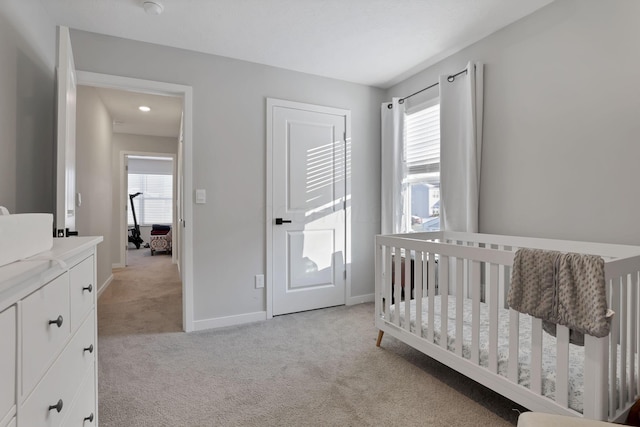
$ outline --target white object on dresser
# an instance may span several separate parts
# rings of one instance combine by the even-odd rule
[[[39,253],[30,260],[14,262],[0,267],[0,427],[82,427],[97,426],[97,343],[96,304],[96,246],[103,237],[73,237],[54,240],[51,250]]]
[[[27,258],[41,252],[50,250],[53,243],[53,215],[46,213],[26,213],[12,215],[0,214],[0,242],[2,242],[2,246],[0,246],[0,266],[8,264],[21,259]]]

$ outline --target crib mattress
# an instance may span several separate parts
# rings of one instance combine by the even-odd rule
[[[581,413],[583,409],[582,401],[584,378],[584,347],[569,344],[569,407]],[[531,342],[531,317],[520,313],[519,320],[519,341],[520,345],[518,358],[519,366],[519,384],[528,388],[530,384]],[[542,383],[542,394],[555,400],[556,357],[555,353],[556,345],[556,338],[543,332]],[[498,374],[507,377],[509,358],[509,309],[500,309],[498,317]],[[480,318],[479,366],[488,367],[489,351],[489,310],[486,304],[481,303]],[[470,359],[471,355],[472,325],[472,303],[471,299],[464,299],[463,329],[463,358]],[[448,300],[448,341],[447,346],[450,351],[455,351],[456,341],[456,297],[449,295]],[[436,296],[434,300],[434,343],[440,345],[442,337],[441,328],[441,296]],[[426,339],[428,327],[428,300],[424,297],[422,305],[422,337]],[[410,329],[415,334],[415,300],[411,300],[411,310]],[[405,305],[403,301],[400,305],[400,325],[404,328],[405,320]],[[391,305],[392,320],[395,312],[395,305]]]

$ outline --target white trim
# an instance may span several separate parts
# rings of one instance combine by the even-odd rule
[[[190,197],[192,193],[193,179],[192,174],[193,166],[193,90],[191,86],[111,75],[82,71],[76,71],[77,83],[83,85],[141,92],[159,95],[178,96],[183,98],[184,127],[183,142],[184,146],[183,173],[184,203],[183,208],[184,230],[182,242],[182,249],[180,257],[183,263],[182,273],[183,295],[183,330],[189,332],[194,330],[193,256],[193,208]]]
[[[112,269],[123,268],[126,266],[120,263],[113,263],[112,265]]]
[[[193,322],[195,331],[219,328],[263,321],[267,319],[267,314],[264,310],[260,312],[249,313],[238,315],[206,319],[202,320],[197,320]]]
[[[101,285],[97,291],[97,298],[99,298],[102,294],[112,282],[114,278],[114,276],[112,273],[102,285]]]
[[[346,148],[344,154],[348,156],[351,149],[352,140],[351,131],[351,111],[343,109],[272,98],[266,98],[266,108],[267,112],[266,127],[266,217],[265,221],[266,237],[266,267],[265,271],[266,313],[266,319],[271,319],[273,315],[273,265],[272,228],[274,219],[272,214],[273,208],[273,132],[272,124],[274,107],[282,107],[341,116],[345,117]],[[347,208],[345,212],[345,267],[346,271],[345,288],[345,305],[350,298],[351,290],[351,182],[351,174],[347,173],[345,179],[345,199]]]
[[[370,303],[375,301],[375,293],[371,293],[373,294],[367,294],[358,296],[348,297],[347,300],[346,305],[348,306],[360,304],[365,303]]]
[[[272,170],[273,158],[273,128],[272,124],[273,116],[272,110],[274,105],[274,100],[267,98],[266,103],[267,116],[266,125],[266,213],[265,218],[266,240],[266,257],[265,280],[265,287],[266,319],[272,319],[273,315],[272,275],[273,276],[272,268],[273,258],[272,246],[273,230],[272,231],[273,217],[272,213],[273,207],[273,192],[272,188],[273,184],[273,174]]]

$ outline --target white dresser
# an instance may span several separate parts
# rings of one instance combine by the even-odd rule
[[[19,261],[0,267],[0,427],[54,427],[97,426],[97,397],[96,246],[103,237],[74,237],[55,240],[50,251],[40,253],[28,261]]]

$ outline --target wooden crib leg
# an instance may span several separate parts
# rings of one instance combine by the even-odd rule
[[[382,338],[383,338],[384,331],[380,330],[379,329],[378,336],[376,344],[377,347],[380,347]]]

